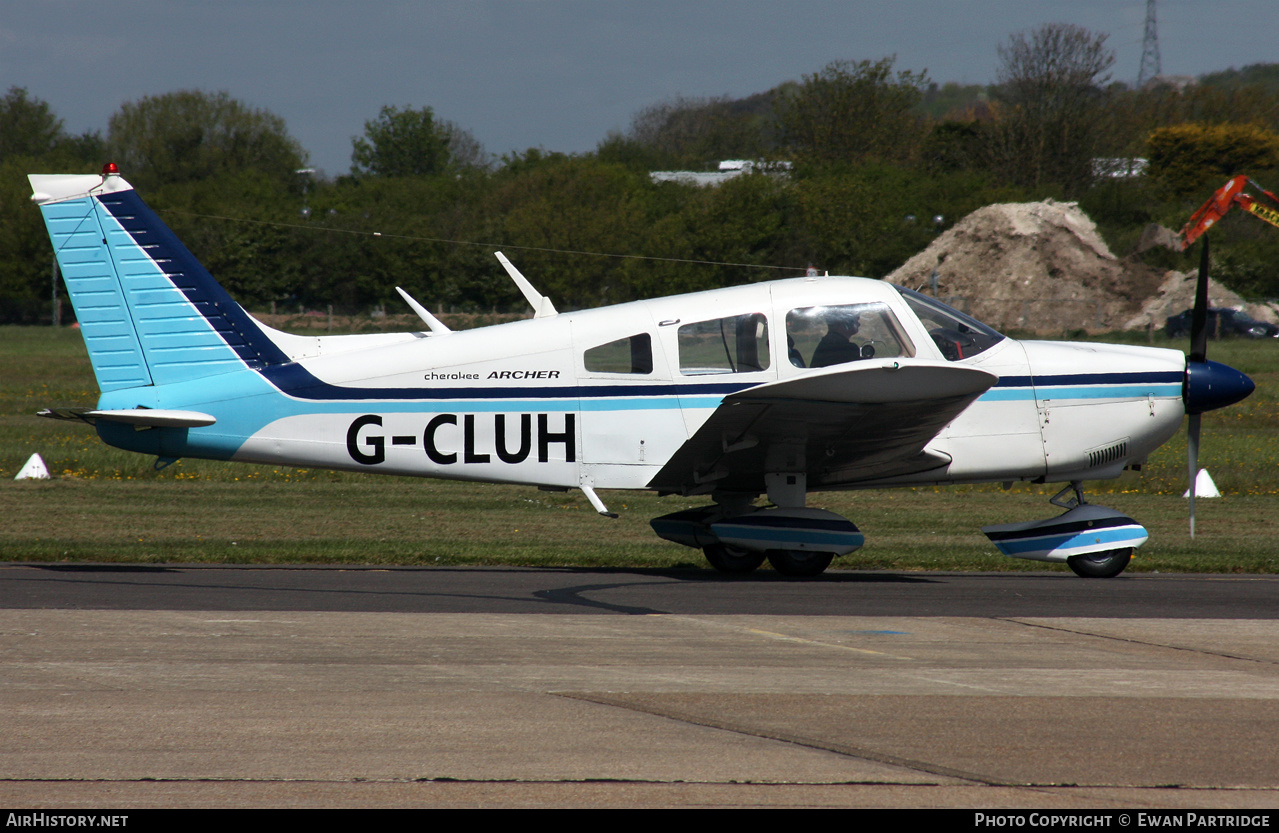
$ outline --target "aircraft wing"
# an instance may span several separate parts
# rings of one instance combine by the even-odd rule
[[[700,429],[674,453],[648,486],[665,493],[702,494],[721,488],[731,491],[766,492],[764,477],[767,472],[806,472],[808,489],[826,488],[938,468],[951,462],[947,455],[926,451],[923,447],[952,420],[998,380],[996,375],[971,367],[940,362],[892,359],[865,361],[828,368],[792,379],[764,384],[727,396]]]

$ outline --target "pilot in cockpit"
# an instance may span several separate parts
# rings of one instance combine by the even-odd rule
[[[827,313],[826,320],[828,330],[815,349],[809,366],[816,368],[854,361],[865,358],[863,346],[851,341],[852,336],[858,333],[860,325],[860,317],[857,313],[836,309]]]

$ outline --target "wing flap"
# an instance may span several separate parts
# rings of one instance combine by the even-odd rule
[[[994,374],[967,366],[903,359],[833,367],[799,377],[761,385],[728,396],[687,442],[669,460],[648,485],[661,491],[696,495],[718,489],[765,492],[764,474],[771,472],[806,472],[808,489],[833,488],[862,481],[930,470],[950,463],[949,456],[923,448],[952,420],[999,379]]]

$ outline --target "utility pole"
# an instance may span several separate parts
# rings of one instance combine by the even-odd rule
[[[1137,82],[1137,87],[1141,88],[1151,79],[1161,74],[1161,64],[1157,36],[1156,13],[1156,0],[1147,0],[1147,4],[1142,54]]]

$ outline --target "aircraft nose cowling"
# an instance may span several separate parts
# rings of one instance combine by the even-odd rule
[[[1187,363],[1186,380],[1183,396],[1187,414],[1197,414],[1228,406],[1240,401],[1250,395],[1255,388],[1255,384],[1247,375],[1227,365],[1210,361]]]

